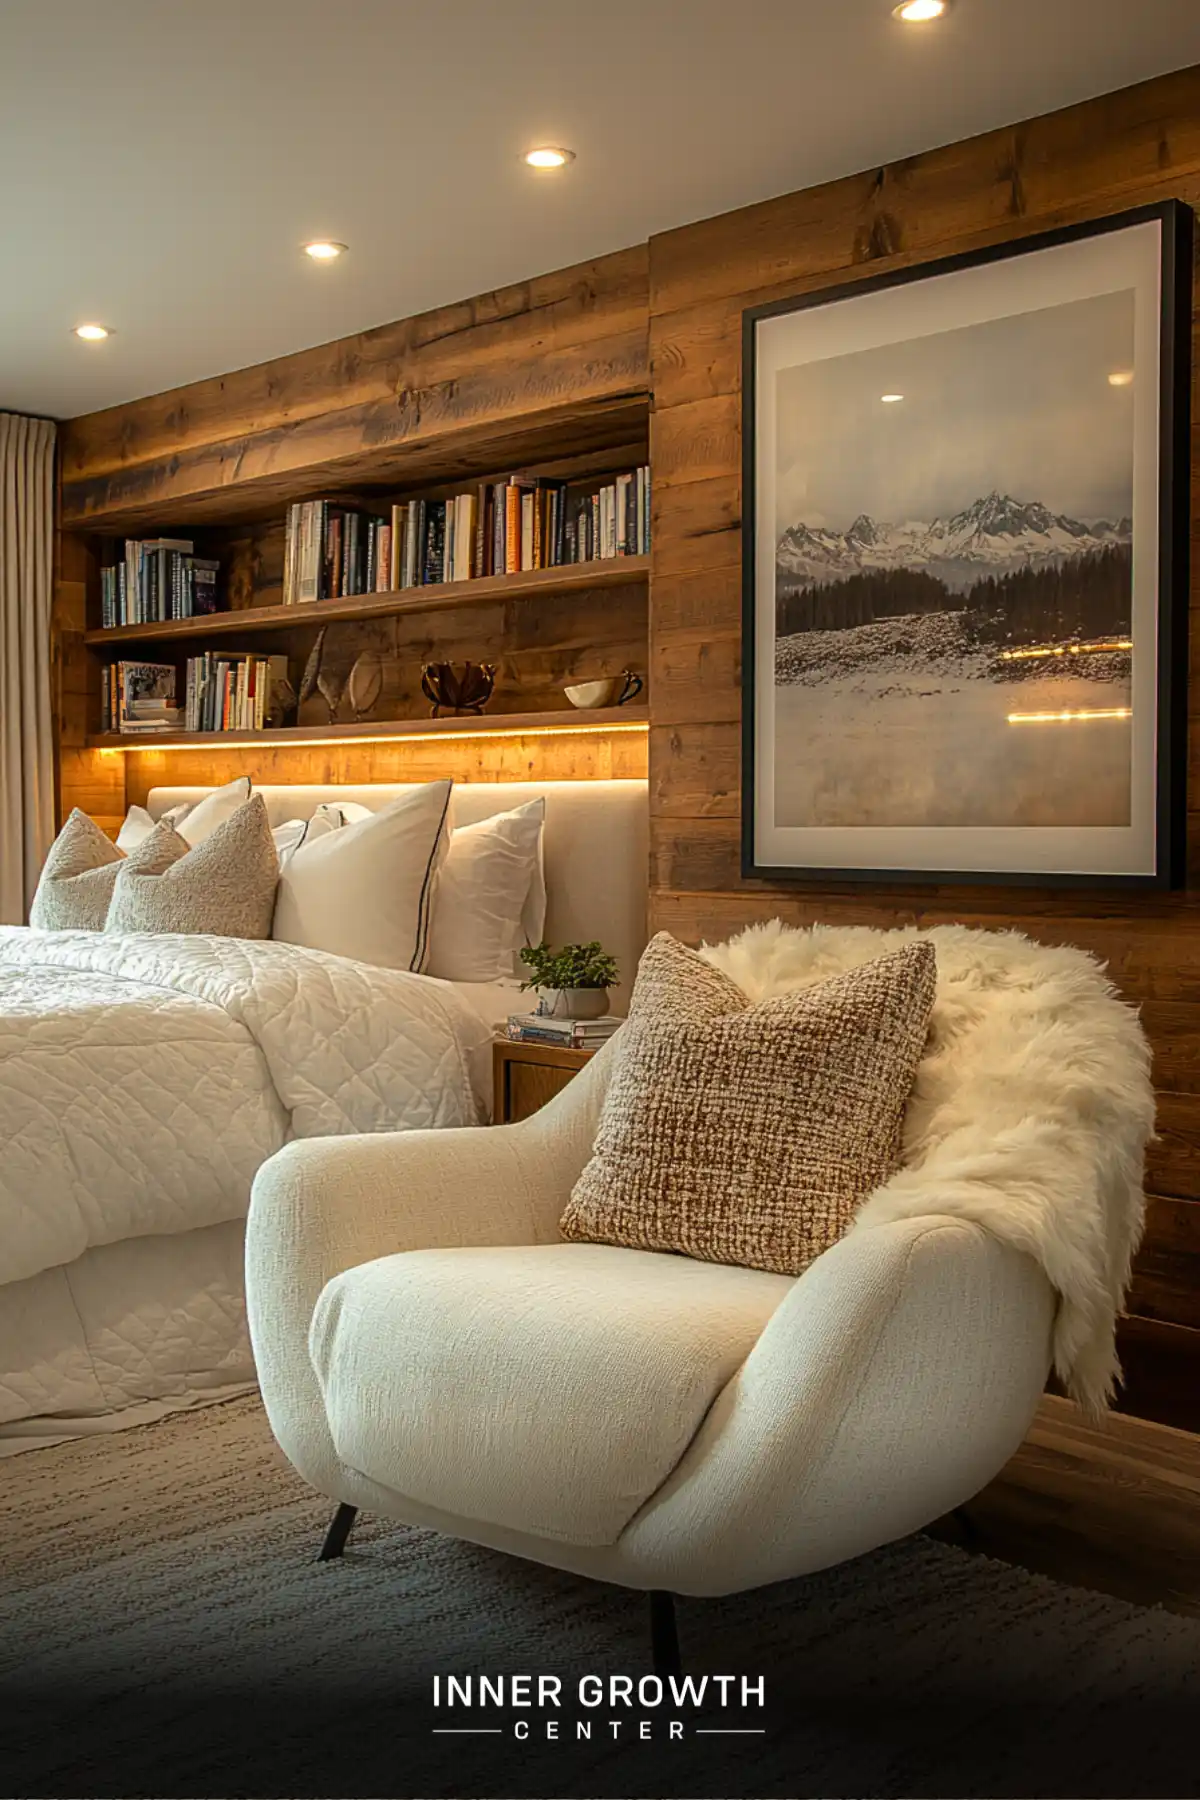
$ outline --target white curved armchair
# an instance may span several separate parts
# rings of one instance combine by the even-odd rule
[[[1048,1373],[1055,1296],[1036,1262],[966,1221],[933,1215],[852,1232],[797,1279],[645,1252],[560,1242],[557,1222],[590,1150],[616,1044],[610,1045],[544,1111],[516,1126],[295,1142],[267,1162],[255,1182],[248,1234],[248,1308],[263,1393],[274,1435],[300,1474],[340,1506],[323,1554],[337,1555],[359,1507],[566,1569],[642,1589],[712,1596],[814,1571],[909,1533],[973,1497],[1015,1451],[1027,1431]]]

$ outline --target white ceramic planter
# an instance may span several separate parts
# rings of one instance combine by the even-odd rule
[[[608,990],[595,988],[558,989],[538,988],[538,1011],[544,1015],[559,1018],[586,1020],[599,1017],[608,1012]]]

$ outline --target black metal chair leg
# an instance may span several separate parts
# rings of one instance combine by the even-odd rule
[[[317,1560],[322,1562],[339,1558],[343,1552],[358,1510],[355,1506],[343,1503],[338,1506],[328,1530]]]
[[[681,1675],[682,1671],[674,1598],[670,1591],[652,1590],[649,1595],[652,1655],[654,1673],[663,1678]]]

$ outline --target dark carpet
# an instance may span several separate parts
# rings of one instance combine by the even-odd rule
[[[340,1563],[313,1561],[330,1509],[282,1463],[256,1400],[241,1400],[116,1436],[29,1453],[0,1463],[0,1793],[6,1796],[690,1796],[1193,1796],[1200,1766],[1200,1622],[1072,1588],[918,1537],[805,1580],[714,1601],[679,1602],[685,1673],[710,1680],[699,1705],[635,1688],[650,1668],[645,1598],[364,1516]],[[559,1679],[558,1705],[434,1707],[434,1677],[531,1674]],[[632,1678],[632,1705],[587,1681]],[[742,1704],[740,1677],[765,1683],[765,1705]]]

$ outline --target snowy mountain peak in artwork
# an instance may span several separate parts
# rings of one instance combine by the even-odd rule
[[[1040,502],[1021,503],[1009,496],[993,491],[951,520],[951,530],[972,530],[991,536],[1018,536],[1025,532],[1046,533],[1057,525],[1073,536],[1086,535],[1087,527],[1062,515],[1055,516]]]
[[[1131,520],[1085,522],[1054,512],[1039,501],[1021,501],[993,490],[950,517],[894,524],[861,513],[844,533],[799,522],[783,532],[776,549],[777,574],[781,582],[798,585],[834,581],[868,570],[904,568],[926,570],[954,589],[964,588],[983,574],[1062,561],[1131,539]]]

